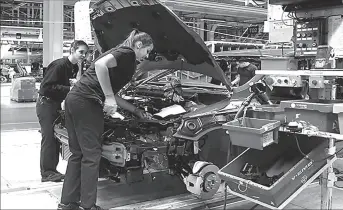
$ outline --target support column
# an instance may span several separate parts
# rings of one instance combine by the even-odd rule
[[[205,28],[205,22],[202,20],[199,21],[199,26],[200,30],[199,28],[200,33],[200,37],[204,40],[202,41],[207,41],[203,38],[205,38],[204,34],[206,33]]]
[[[26,45],[27,49],[26,47],[27,51],[27,62],[25,63],[31,63],[30,60],[30,55],[32,50],[30,48],[28,42],[26,42]]]
[[[43,67],[46,68],[54,59],[62,58],[63,54],[63,0],[50,0],[48,1],[43,1],[43,59]]]
[[[210,27],[207,28],[210,28],[210,31],[208,35],[208,41],[213,41],[214,39],[214,37],[215,31],[219,24],[214,24]]]

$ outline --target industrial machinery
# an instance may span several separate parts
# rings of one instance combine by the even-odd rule
[[[247,88],[253,89],[251,95],[242,106],[236,115],[235,120],[222,124],[230,136],[232,144],[248,148],[240,155],[219,170],[218,175],[225,181],[230,193],[246,199],[271,209],[282,209],[314,180],[320,176],[321,190],[321,209],[332,209],[332,190],[335,186],[336,177],[334,173],[332,164],[338,157],[343,148],[342,142],[343,138],[343,102],[341,93],[342,85],[343,69],[338,68],[343,48],[343,5],[343,1],[295,0],[269,0],[270,4],[282,6],[283,12],[288,12],[293,21],[294,56],[265,59],[261,66],[261,70],[256,71],[256,76],[247,84],[234,90],[235,93]],[[258,91],[253,87],[258,80],[262,81],[270,90],[266,91],[269,98],[275,97],[288,93],[298,100],[272,100],[277,103],[253,107],[248,105],[250,98],[254,97]]]
[[[148,174],[153,179],[154,173],[166,173],[180,177],[185,184],[188,191],[202,198],[209,198],[217,192],[222,178],[230,188],[231,193],[270,208],[282,208],[314,179],[322,173],[326,174],[323,183],[327,182],[332,186],[334,176],[331,165],[340,149],[335,147],[335,141],[343,139],[341,133],[342,127],[341,117],[343,104],[338,101],[340,82],[336,75],[343,76],[343,71],[326,64],[332,58],[326,54],[330,49],[325,39],[318,41],[317,51],[303,46],[295,47],[296,56],[265,61],[263,66],[276,65],[278,69],[258,70],[255,77],[245,85],[232,89],[230,83],[199,36],[189,28],[171,11],[157,1],[101,0],[93,5],[90,10],[90,19],[100,46],[105,51],[120,44],[134,28],[149,33],[154,41],[154,49],[149,58],[138,65],[138,70],[131,82],[118,93],[137,107],[151,112],[155,118],[143,121],[119,108],[115,116],[105,116],[105,130],[102,136],[103,143],[100,176],[129,183],[140,181]],[[185,84],[172,77],[164,83],[157,80],[163,77],[169,77],[174,71],[188,71],[206,75],[220,81],[224,86],[199,83]],[[66,160],[71,154],[68,148],[68,136],[62,111],[54,126],[55,136],[62,144],[61,153]],[[249,148],[227,164],[230,139],[233,145]],[[234,94],[249,88],[252,94],[242,103],[235,104],[230,98],[232,90]],[[279,90],[285,90],[291,93],[297,101],[283,101],[273,104],[271,99],[280,94]],[[308,70],[299,67],[299,58],[306,59],[311,56],[314,62]],[[306,23],[312,21],[312,17],[319,18],[323,16],[320,12],[315,14],[311,13]],[[296,17],[304,19],[309,13],[298,10]],[[147,77],[139,77],[145,73],[157,70],[161,72]],[[322,194],[330,198],[331,190],[324,184],[326,192]],[[329,7],[332,15],[343,14]],[[288,77],[292,75],[299,79],[294,81]],[[324,206],[330,209],[330,202],[326,202]],[[318,119],[325,119],[325,123],[318,123]],[[343,8],[340,3],[333,8]],[[208,155],[204,157],[206,151],[215,155]],[[310,33],[320,30],[311,28]],[[212,98],[219,95],[220,100]],[[291,8],[299,8],[287,6],[287,11]],[[253,105],[256,100],[258,105]]]
[[[9,81],[11,81],[11,77],[14,73],[13,67],[12,69],[10,66],[4,64],[0,64],[1,81],[1,83],[5,83]]]

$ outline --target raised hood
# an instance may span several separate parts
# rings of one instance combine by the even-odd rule
[[[92,6],[91,13],[91,20],[99,43],[103,50],[107,50],[112,48],[123,42],[133,29],[137,29],[150,34],[154,41],[154,54],[158,56],[150,56],[152,59],[144,61],[137,66],[142,71],[146,71],[166,69],[174,69],[190,71],[204,74],[219,80],[228,87],[230,83],[204,43],[200,36],[185,24],[169,9],[155,0],[101,0]]]

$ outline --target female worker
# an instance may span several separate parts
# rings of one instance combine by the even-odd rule
[[[103,111],[110,115],[115,113],[117,109],[117,105],[133,113],[137,116],[143,118],[146,116],[144,111],[137,108],[115,94],[130,81],[136,69],[136,61],[140,61],[144,59],[153,48],[153,41],[148,33],[140,32],[134,30],[122,44],[103,53],[93,62],[91,66],[82,76],[68,95],[65,102],[66,118],[66,125],[69,137],[69,147],[72,154],[69,158],[67,170],[62,191],[61,202],[58,209],[78,209],[80,205],[84,209],[102,209],[96,205],[98,174],[101,155],[101,136],[104,130],[104,116]]]
[[[58,112],[61,108],[61,103],[65,98],[71,87],[70,80],[78,70],[77,63],[83,60],[88,50],[88,45],[83,41],[76,41],[72,43],[70,54],[67,58],[60,58],[50,63],[47,68],[43,79],[40,86],[39,95],[36,105],[36,113],[40,123],[42,136],[40,158],[40,167],[42,179],[41,182],[52,181],[54,182],[63,180],[64,175],[60,173],[56,170],[59,160],[59,142],[54,137],[53,123],[58,116]]]

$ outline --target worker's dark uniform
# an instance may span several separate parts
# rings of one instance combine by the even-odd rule
[[[54,61],[49,64],[46,70],[46,73],[41,83],[39,92],[39,96],[37,100],[36,107],[36,112],[41,128],[42,139],[41,143],[40,164],[41,173],[42,177],[47,177],[53,173],[51,172],[57,172],[56,170],[59,160],[59,144],[58,140],[54,138],[53,124],[58,116],[58,112],[61,108],[61,103],[65,98],[70,89],[69,79],[74,77],[78,69],[77,65],[70,62],[68,58],[62,58]]]
[[[66,119],[66,125],[69,137],[69,147],[72,154],[68,161],[67,171],[65,176],[61,199],[61,203],[66,204],[78,202],[81,200],[81,206],[84,208],[90,208],[94,206],[96,202],[97,192],[97,184],[101,154],[101,136],[104,131],[104,127],[103,104],[105,97],[97,78],[94,66],[95,60],[90,67],[82,76],[69,93],[65,101]],[[134,73],[136,67],[135,60],[136,60],[134,51],[130,48],[124,47],[114,48],[101,55],[98,59],[110,53],[117,59],[117,66],[113,68],[109,68],[109,75],[114,94],[124,87],[131,79]]]
[[[238,68],[238,70],[237,72],[240,76],[239,86],[243,85],[249,81],[249,80],[255,76],[255,71],[259,69],[254,65],[250,63],[248,66],[242,68]]]
[[[230,73],[227,71],[231,71],[228,69],[228,65],[226,60],[222,59],[219,61],[219,65],[220,67],[226,75]],[[220,80],[213,78],[211,80],[211,84],[213,84],[220,85],[222,82]]]

